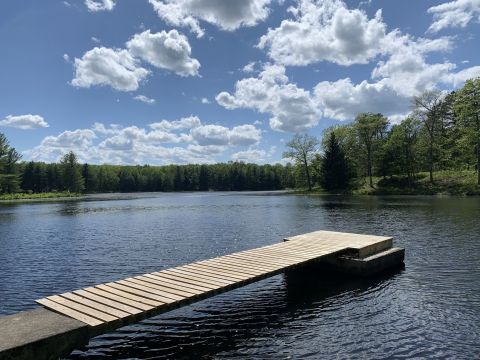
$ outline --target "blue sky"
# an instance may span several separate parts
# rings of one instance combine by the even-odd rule
[[[235,160],[269,163],[281,162],[285,144],[295,132],[307,132],[318,137],[330,125],[350,120],[361,111],[383,112],[393,124],[408,115],[412,97],[428,89],[450,90],[461,86],[467,78],[480,76],[479,45],[480,0],[427,1],[253,0],[40,0],[3,1],[0,7],[0,41],[3,45],[0,60],[0,129],[26,160],[54,161],[72,149],[83,162],[133,164],[206,163]]]

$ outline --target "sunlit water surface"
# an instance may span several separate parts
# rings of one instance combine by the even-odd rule
[[[301,283],[280,275],[147,320],[91,340],[88,346],[71,354],[72,359],[132,358],[151,359],[282,359],[363,358],[367,359],[404,358],[441,358],[464,359],[480,358],[480,198],[297,196],[267,193],[182,193],[173,194],[107,195],[80,201],[6,205],[0,205],[0,314],[5,315],[35,307],[34,299],[75,289],[277,242],[287,236],[323,229],[395,236],[396,245],[406,248],[405,269],[386,276],[365,280],[334,277],[330,274],[320,274]]]

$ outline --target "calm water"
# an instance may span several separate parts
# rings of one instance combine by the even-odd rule
[[[109,197],[87,201],[0,205],[0,314],[8,314],[35,307],[33,300],[45,296],[194,261],[277,242],[286,236],[322,229],[395,236],[397,246],[406,247],[406,268],[391,275],[364,281],[338,278],[325,274],[301,283],[282,276],[277,276],[151,319],[92,340],[86,349],[72,353],[69,358],[228,359],[366,358],[441,358],[464,359],[480,358],[480,198],[380,197],[330,197],[232,193],[187,193],[127,196],[109,201]]]

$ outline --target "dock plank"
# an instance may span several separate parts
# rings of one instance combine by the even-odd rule
[[[60,295],[60,296],[80,304],[90,307],[94,309],[113,316],[118,318],[122,318],[132,315],[128,313],[105,305],[101,303],[96,302],[89,299],[73,293],[64,293]]]
[[[325,231],[317,231],[312,233],[289,237],[283,242],[242,251],[163,270],[97,285],[37,300],[38,303],[47,308],[83,322],[93,327],[119,320],[131,322],[145,317],[145,311],[149,315],[169,310],[187,303],[233,289],[269,276],[275,275],[293,267],[309,263],[323,257],[346,251],[352,251],[360,256],[364,256],[373,253],[377,250],[391,246],[392,238],[383,236],[376,236]]]
[[[36,300],[37,303],[62,314],[83,322],[91,326],[97,326],[103,324],[103,321],[89,316],[57,303],[50,300],[46,298]]]
[[[105,291],[99,286],[97,287],[91,287],[83,289],[84,291],[101,296],[102,297],[124,304],[143,311],[147,311],[152,309],[154,307],[141,302],[132,300],[132,299],[119,295],[113,292]]]
[[[80,312],[103,321],[104,322],[114,321],[118,319],[117,317],[108,314],[89,307],[75,302],[62,297],[57,295],[47,297],[48,300],[55,302],[59,304],[67,307],[78,312]]]

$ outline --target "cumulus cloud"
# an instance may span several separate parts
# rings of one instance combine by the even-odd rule
[[[176,30],[172,30],[168,32],[164,31],[152,34],[149,29],[139,34],[134,35],[132,39],[127,42],[126,46],[132,56],[139,58],[156,67],[172,71],[181,76],[198,75],[200,64],[198,60],[190,57],[191,53],[191,48],[187,38]]]
[[[232,154],[231,158],[235,161],[240,161],[248,163],[266,163],[276,152],[276,146],[271,146],[268,151],[261,149],[254,149],[250,148],[244,151],[240,151]]]
[[[293,132],[302,131],[316,125],[322,115],[339,120],[352,119],[357,113],[365,111],[382,112],[396,120],[410,111],[411,97],[429,89],[437,88],[442,84],[458,86],[465,80],[478,74],[478,66],[457,71],[456,64],[449,62],[431,63],[427,61],[429,54],[435,52],[449,52],[453,47],[453,38],[443,37],[434,39],[416,38],[408,34],[402,34],[398,29],[388,32],[379,10],[372,19],[361,9],[348,9],[342,0],[299,0],[295,6],[288,8],[294,18],[282,21],[279,27],[269,30],[260,40],[258,45],[275,61],[277,65],[264,65],[263,71],[255,77],[249,77],[236,82],[234,93],[222,91],[216,98],[218,103],[228,109],[247,108],[270,114],[270,125],[272,129]],[[376,62],[370,79],[355,83],[349,78],[332,81],[321,81],[310,91],[291,83],[285,73],[285,65],[307,65],[321,61],[326,61],[345,66],[357,64]],[[246,64],[246,72],[253,70],[253,64]]]
[[[149,124],[149,127],[155,130],[168,131],[166,132],[187,129],[192,129],[201,126],[201,120],[196,116],[188,116],[190,117],[185,117],[178,120],[169,121],[167,120],[163,120],[159,122]]]
[[[126,44],[127,49],[115,49],[103,47],[96,47],[86,52],[80,59],[76,58],[74,64],[74,77],[71,83],[74,86],[88,88],[95,85],[108,86],[120,91],[134,91],[138,89],[141,83],[151,72],[140,65],[140,60],[156,67],[172,71],[181,76],[196,76],[200,67],[199,60],[190,57],[191,48],[187,38],[175,30],[151,33],[150,29],[133,36]]]
[[[227,109],[246,108],[254,109],[262,113],[267,113],[271,115],[270,122],[271,128],[275,130],[296,132],[304,130],[314,126],[318,123],[320,117],[320,113],[317,106],[313,100],[310,92],[298,87],[294,84],[290,83],[283,66],[266,64],[258,76],[247,78],[237,81],[234,93],[222,92],[217,95],[216,99],[219,104]]]
[[[24,115],[9,115],[4,119],[0,121],[0,126],[16,128],[24,130],[28,130],[42,128],[46,128],[50,125],[45,121],[43,117],[39,115],[26,114]]]
[[[465,28],[470,22],[480,22],[480,0],[455,0],[428,8],[428,12],[433,15],[433,21],[428,30],[430,32],[434,33],[446,28],[455,27]]]
[[[268,6],[272,0],[241,0],[243,1],[232,0],[149,0],[149,2],[157,13],[159,17],[170,25],[187,27],[199,37],[204,36],[204,30],[200,25],[199,20],[207,22],[216,26],[223,30],[232,31],[243,26],[252,26],[268,18],[269,10]]]
[[[261,131],[253,125],[247,124],[245,125],[237,126],[232,129],[229,134],[229,140],[231,145],[238,146],[245,146],[259,143],[261,139]]]
[[[116,4],[114,0],[85,0],[85,4],[88,10],[92,12],[106,11],[110,11],[113,10]]]
[[[193,139],[201,146],[214,145],[227,145],[229,141],[229,129],[223,126],[217,125],[205,125],[196,128],[192,130],[191,134]]]
[[[442,78],[442,82],[449,84],[456,88],[463,86],[466,80],[474,78],[480,77],[480,66],[474,66],[469,68],[468,68],[452,73],[444,74]]]
[[[387,34],[381,11],[377,11],[376,16],[370,20],[364,11],[359,9],[349,10],[342,0],[299,0],[297,6],[289,8],[289,12],[293,15],[293,19],[287,19],[282,21],[279,27],[269,30],[260,40],[258,46],[267,50],[269,57],[278,63],[285,65],[306,65],[321,61],[327,61],[342,65],[361,64],[367,63],[378,55],[384,53],[396,36],[395,32]]]
[[[72,81],[72,85],[78,87],[88,88],[95,85],[103,86],[107,85],[119,91],[132,91],[137,90],[140,84],[148,75],[149,71],[141,67],[138,62],[127,50],[121,49],[114,49],[102,47],[96,47],[91,50],[87,51],[80,59],[76,58],[74,63],[75,73]]]
[[[101,123],[96,123],[89,129],[79,129],[72,131],[65,131],[55,136],[48,136],[42,140],[40,144],[24,153],[27,158],[40,161],[57,161],[62,155],[71,150],[79,156],[80,161],[98,163],[114,163],[131,164],[154,163],[158,164],[181,163],[195,163],[214,162],[216,156],[222,153],[227,149],[256,144],[261,140],[261,132],[252,125],[242,125],[231,128],[224,127],[219,125],[203,124],[197,116],[191,116],[172,121],[164,120],[151,124],[146,128],[135,126],[106,125]]]
[[[384,82],[371,83],[364,81],[358,84],[353,84],[349,78],[332,82],[324,81],[316,85],[314,91],[317,100],[324,112],[324,116],[332,119],[343,120],[353,119],[358,113],[365,112],[378,112],[387,115],[395,115],[407,112],[410,104],[410,98],[399,94]]]
[[[245,125],[237,126],[230,129],[226,127],[218,125],[207,125],[199,126],[191,130],[192,139],[199,145],[204,146],[214,145],[219,146],[229,145],[234,146],[246,146],[258,143],[261,139],[261,131],[252,125],[247,124]]]
[[[134,98],[135,100],[143,102],[147,104],[153,104],[157,101],[155,99],[147,97],[148,96],[142,95],[136,95]]]
[[[267,156],[267,152],[265,150],[257,149],[253,149],[255,150],[250,150],[235,152],[237,153],[232,154],[231,158],[235,161],[240,161],[248,163],[264,163],[266,160]]]

